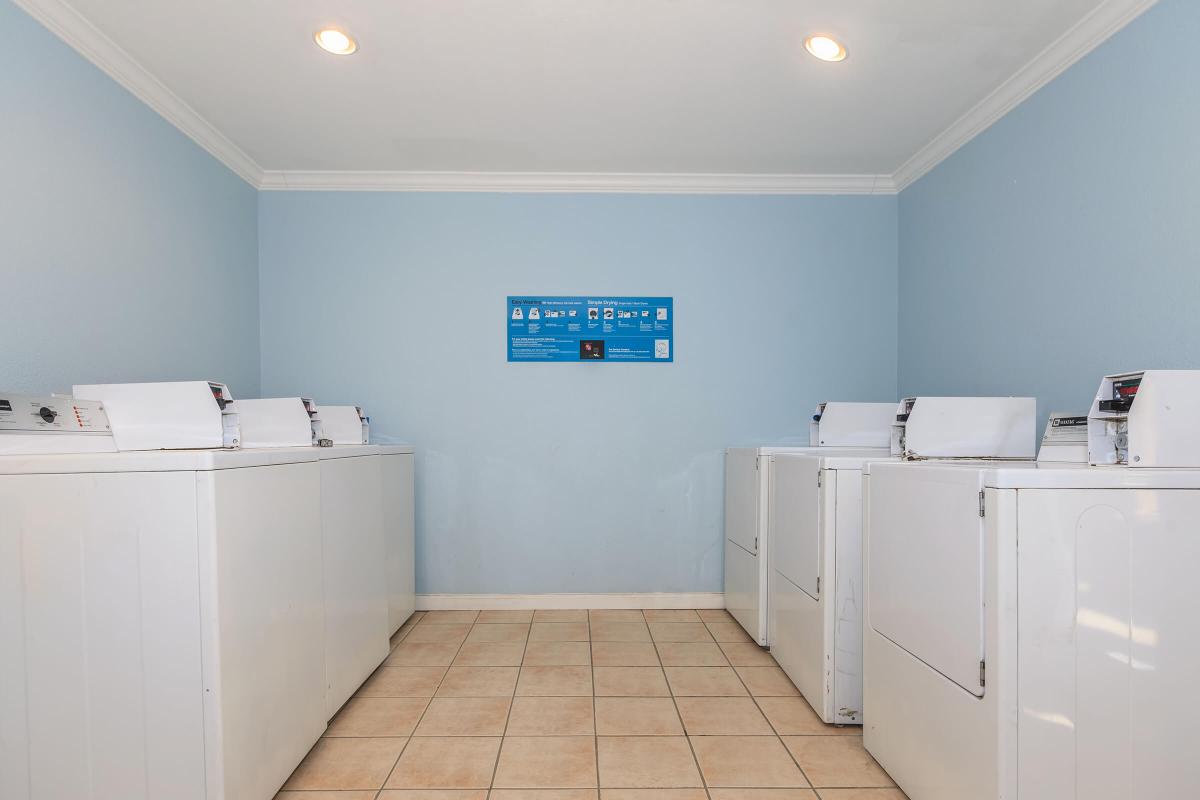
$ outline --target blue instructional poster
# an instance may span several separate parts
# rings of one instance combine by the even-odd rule
[[[594,296],[507,296],[508,362],[569,362],[592,361],[653,362],[668,363],[673,361],[673,297],[616,297],[598,295]]]

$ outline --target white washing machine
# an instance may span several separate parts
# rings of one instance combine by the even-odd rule
[[[1090,416],[1088,448],[1093,462],[1122,465],[1105,467],[1048,463],[963,465],[874,463],[868,466],[865,530],[866,623],[864,634],[865,746],[913,800],[1018,800],[1182,798],[1200,796],[1200,763],[1191,751],[1200,739],[1200,702],[1191,685],[1200,665],[1200,594],[1193,575],[1200,560],[1200,468],[1200,445],[1200,373],[1145,372],[1105,378]]]
[[[179,451],[0,456],[0,797],[16,800],[56,800],[85,797],[130,800],[221,800],[271,797],[325,729],[319,466],[314,452],[193,450]]]
[[[1030,398],[931,398],[906,398],[887,419],[896,451],[869,450],[819,450],[801,454],[770,455],[769,499],[773,574],[770,583],[770,633],[772,654],[825,723],[862,724],[862,478],[864,466],[872,461],[904,459],[906,450],[960,459],[994,456],[1025,457],[1033,456],[1034,404]]]
[[[877,448],[880,454],[886,455],[895,409],[895,403],[830,403],[819,404],[810,427],[809,446],[730,448],[726,450],[725,473],[725,541],[724,586],[726,608],[756,642],[764,647],[770,644],[769,614],[770,554],[770,473],[772,456],[788,453],[803,453],[825,448],[833,452],[839,449]]]

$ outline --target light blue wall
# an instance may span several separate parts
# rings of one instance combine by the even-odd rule
[[[480,593],[715,591],[722,590],[723,447],[807,437],[807,420],[818,399],[895,400],[896,382],[896,198],[618,196],[353,193],[263,193],[259,199],[263,393],[311,393],[320,403],[359,402],[367,407],[377,437],[410,440],[418,447],[418,591]],[[677,323],[675,364],[506,364],[506,294],[673,295]]]
[[[1051,410],[1086,409],[1102,375],[1128,369],[1200,367],[1200,46],[1200,2],[1164,0],[906,191],[900,196],[900,388],[902,393],[1029,394],[1038,396],[1042,415]]]
[[[68,390],[73,382],[196,378],[217,378],[230,383],[236,396],[256,393],[259,384],[256,192],[194,143],[7,0],[0,0],[0,28],[5,34],[0,53],[0,349],[0,388],[31,391]]]

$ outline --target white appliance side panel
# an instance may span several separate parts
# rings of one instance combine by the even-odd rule
[[[176,473],[17,475],[0,478],[0,558],[4,569],[2,623],[6,646],[0,650],[0,734],[0,797],[17,799],[105,798],[202,800],[205,784],[194,474]]]
[[[387,538],[388,608],[388,632],[394,632],[415,612],[414,481],[414,454],[400,454],[379,456],[382,472],[382,494],[384,506],[384,527]]]
[[[208,743],[215,799],[272,797],[325,729],[324,684],[324,635],[322,596],[319,463],[310,462],[197,473],[197,495],[201,522],[203,615],[206,632],[205,687],[209,696]]]
[[[1200,702],[1192,688],[1200,659],[1194,621],[1200,616],[1200,593],[1195,589],[1194,565],[1200,562],[1200,537],[1196,536],[1195,521],[1200,515],[1200,492],[1187,490],[1021,490],[1020,499],[1020,794],[1022,800],[1080,797],[1115,800],[1196,796],[1200,793],[1200,763],[1191,751],[1200,737]]]
[[[768,522],[773,553],[771,558],[775,571],[815,599],[819,596],[818,584],[822,570],[820,562],[821,556],[820,518],[822,487],[817,486],[821,473],[819,456],[780,455],[771,457]]]
[[[388,599],[386,583],[386,548],[383,517],[381,456],[370,456],[330,459],[320,461],[321,522],[324,559],[326,702],[327,718],[331,718],[387,656],[389,650]]]
[[[832,483],[836,499],[833,513],[826,512],[825,535],[827,548],[832,554],[833,569],[826,572],[830,587],[825,598],[831,613],[828,624],[832,632],[832,709],[834,718],[825,721],[841,724],[861,724],[863,717],[862,690],[862,604],[863,582],[862,559],[862,473],[858,470],[827,471],[827,483]]]
[[[759,573],[759,559],[727,538],[725,545],[725,597],[726,609],[746,631],[752,639],[761,644],[766,632],[759,622],[762,610]]]
[[[725,473],[725,537],[753,555],[758,552],[758,544],[762,487],[758,453],[753,449],[731,449],[726,452]]]
[[[871,479],[869,556],[872,568],[868,590],[871,595],[869,624],[881,634],[973,694],[981,697],[980,662],[984,658],[983,601],[983,521],[979,515],[980,474],[976,469],[911,467],[878,470]]]

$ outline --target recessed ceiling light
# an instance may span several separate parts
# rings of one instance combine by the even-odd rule
[[[351,55],[357,50],[357,43],[349,34],[334,28],[318,30],[314,35],[314,41],[323,49],[335,55]]]
[[[815,35],[807,38],[804,44],[809,53],[821,60],[829,62],[841,62],[847,57],[847,51],[844,45],[829,36],[821,35]]]

